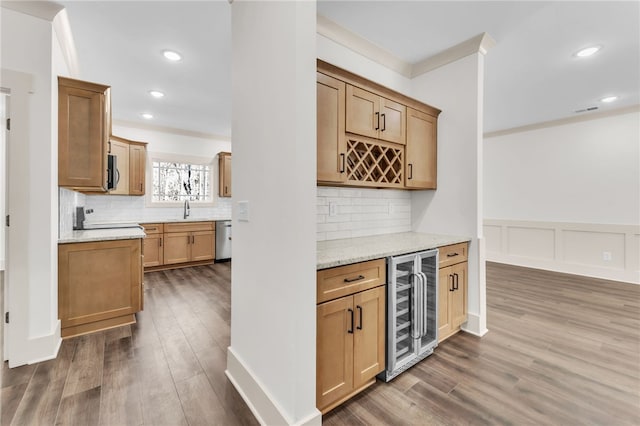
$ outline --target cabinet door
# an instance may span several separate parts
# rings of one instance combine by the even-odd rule
[[[148,234],[144,241],[144,267],[158,266],[163,264],[163,234]]]
[[[410,188],[431,189],[436,189],[437,179],[437,119],[427,114],[408,108],[407,111],[407,128],[405,166],[405,186]]]
[[[129,150],[130,160],[129,195],[145,195],[145,177],[146,155],[146,149],[144,145],[139,145],[131,144]]]
[[[451,296],[454,286],[453,266],[439,268],[438,295],[438,340],[440,341],[449,336],[453,328],[451,322]]]
[[[59,281],[58,285],[59,301],[59,314],[62,328],[100,321],[137,312],[140,308],[141,268],[141,241],[137,240],[122,240],[85,243],[63,244],[59,245],[58,254]]]
[[[190,261],[191,234],[188,232],[177,232],[175,233],[164,233],[164,250],[163,254],[164,258],[164,264],[169,264],[182,263]]]
[[[393,101],[381,97],[380,106],[380,127],[379,138],[387,141],[401,144],[405,144],[406,140],[405,132],[406,126],[406,112],[407,108],[403,105]]]
[[[232,197],[231,186],[231,155],[227,153],[219,153],[219,197]]]
[[[467,319],[467,262],[463,262],[452,266],[452,270],[454,285],[454,290],[451,294],[450,308],[451,322],[452,329],[458,329]]]
[[[374,138],[378,138],[381,121],[380,115],[380,97],[374,94],[353,86],[346,84],[346,131],[357,134]]]
[[[78,88],[59,85],[58,134],[58,185],[60,186],[106,192],[107,174],[107,134],[109,130],[105,129],[108,123],[107,114],[106,98],[104,93]]]
[[[324,182],[344,182],[346,178],[346,150],[345,127],[345,83],[323,74],[317,72],[317,180]]]
[[[111,148],[111,154],[117,157],[117,169],[116,175],[117,185],[115,189],[110,191],[110,194],[117,195],[129,195],[129,144],[114,140],[110,140]]]
[[[353,388],[353,346],[355,325],[352,321],[353,315],[353,296],[347,296],[333,301],[323,303],[317,306],[317,357],[316,402],[317,408],[321,410],[333,402],[349,394]]]
[[[385,285],[353,295],[353,300],[355,320],[354,343],[354,363],[353,367],[354,373],[354,388],[358,388],[373,378],[385,368]]]
[[[215,258],[215,231],[197,231],[191,233],[191,249],[190,247],[191,255],[190,260],[195,261],[210,260]]]

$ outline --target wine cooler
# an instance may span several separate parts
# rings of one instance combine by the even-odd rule
[[[438,249],[387,258],[387,283],[386,368],[378,377],[387,382],[432,353],[438,342],[437,310],[438,272]]]

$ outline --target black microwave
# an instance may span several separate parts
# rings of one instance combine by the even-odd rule
[[[119,179],[119,173],[117,169],[117,156],[109,154],[107,164],[107,191],[114,189],[116,189]]]

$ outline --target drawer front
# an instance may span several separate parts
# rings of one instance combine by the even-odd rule
[[[212,220],[207,222],[196,222],[174,223],[164,223],[164,232],[183,232],[202,231],[206,231],[215,230],[215,224]]]
[[[386,284],[386,264],[384,259],[376,260],[317,271],[317,303],[320,303]]]
[[[156,234],[163,233],[163,224],[161,223],[147,223],[145,224],[141,224],[142,228],[143,227],[146,234]]]
[[[462,243],[441,247],[439,249],[439,268],[441,268],[458,263],[467,261],[468,257],[468,243],[464,242],[466,243]]]

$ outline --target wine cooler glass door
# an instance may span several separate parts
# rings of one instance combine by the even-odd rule
[[[415,306],[415,293],[419,280],[416,272],[417,264],[415,254],[394,258],[391,270],[389,310],[389,328],[388,357],[392,362],[391,371],[400,368],[415,356],[416,348],[416,336],[419,332],[417,325],[418,320]]]

